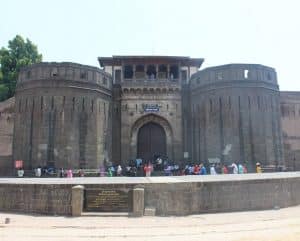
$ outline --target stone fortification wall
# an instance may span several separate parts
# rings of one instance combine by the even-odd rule
[[[299,126],[300,120],[300,92],[284,91],[280,93],[280,100],[281,118],[283,135],[284,151],[284,155],[287,165],[290,170],[300,170],[300,124]]]
[[[0,103],[0,175],[10,175],[11,173],[12,168],[13,164],[12,159],[12,143],[13,135],[14,113],[14,106],[15,98],[13,97],[9,99]]]
[[[220,159],[224,163],[229,164],[233,161],[240,161],[246,163],[249,169],[253,169],[256,162],[260,162],[264,165],[283,165],[283,152],[282,137],[280,117],[280,101],[276,73],[274,69],[269,67],[253,64],[229,64],[231,65],[218,66],[205,69],[193,75],[190,82],[191,100],[191,153],[194,160]]]
[[[51,166],[67,168],[98,168],[105,160],[110,159],[111,151],[111,76],[98,68],[71,63],[39,63],[23,69],[20,72],[16,91],[15,128],[13,142],[13,158],[24,160],[25,169],[31,169],[38,166]]]

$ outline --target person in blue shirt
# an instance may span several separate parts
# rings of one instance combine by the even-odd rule
[[[200,166],[200,170],[199,175],[207,175],[207,171],[204,165],[201,163]]]

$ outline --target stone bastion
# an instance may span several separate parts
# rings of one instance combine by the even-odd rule
[[[15,112],[13,146],[13,160],[23,160],[25,169],[32,169],[38,166],[43,166],[63,168],[98,168],[107,159],[111,156],[111,99],[112,79],[111,75],[98,68],[90,66],[73,63],[66,63],[46,62],[29,66],[21,69],[18,79],[15,100]]]
[[[157,177],[140,177],[134,178],[122,177],[68,178],[14,178],[0,179],[0,211],[14,212],[37,213],[51,215],[63,215],[72,216],[80,215],[85,211],[83,203],[86,197],[85,190],[94,190],[101,191],[105,190],[110,192],[121,191],[128,193],[127,203],[125,203],[128,207],[127,213],[138,213],[140,217],[144,214],[144,210],[154,210],[153,214],[160,216],[177,215],[187,215],[214,212],[223,212],[270,209],[277,208],[281,208],[300,204],[300,172],[288,173],[272,173],[258,174],[203,176]],[[75,192],[78,187],[81,191]]]

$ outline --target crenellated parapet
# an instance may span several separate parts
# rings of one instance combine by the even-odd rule
[[[19,74],[18,83],[18,87],[21,87],[29,82],[46,81],[48,80],[53,81],[66,81],[67,84],[76,83],[86,84],[90,84],[106,89],[110,90],[112,87],[112,79],[111,75],[96,67],[66,62],[59,63],[57,62],[43,62],[26,67],[21,69]]]
[[[208,87],[212,87],[217,85],[226,87],[226,86],[241,86],[246,85],[250,87],[259,85],[264,87],[278,89],[277,76],[275,69],[265,66],[257,64],[228,64],[214,67],[210,67],[203,70],[199,71],[192,76],[190,82],[191,89],[203,88]]]

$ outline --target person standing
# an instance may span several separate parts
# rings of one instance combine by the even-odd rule
[[[207,173],[206,166],[205,168],[204,164],[200,164],[200,168],[201,166],[199,174],[202,175],[206,175]]]
[[[210,175],[217,175],[214,164],[212,164],[210,168]]]
[[[122,169],[121,165],[118,165],[117,170],[117,176],[122,176]]]
[[[62,168],[60,168],[59,173],[59,177],[63,178],[65,174],[64,171],[64,169]]]
[[[42,174],[41,169],[41,167],[40,166],[36,168],[35,171],[35,176],[37,177],[41,177],[41,172]]]
[[[262,173],[262,171],[261,166],[259,162],[257,162],[256,165],[256,173]]]
[[[240,174],[244,174],[244,168],[242,164],[240,162],[238,165],[238,173]]]
[[[150,165],[151,164],[146,164],[144,168],[145,175],[146,177],[150,177],[151,175],[151,169],[152,169]]]
[[[78,174],[79,177],[84,177],[84,171],[81,169],[79,169]]]
[[[234,161],[231,166],[232,168],[232,173],[234,174],[238,174],[238,168],[236,164],[235,163]]]
[[[228,170],[226,166],[227,165],[223,165],[222,170],[222,174],[228,174]]]
[[[67,174],[67,178],[72,178],[73,177],[73,173],[71,169],[68,169]]]
[[[19,168],[17,172],[18,177],[23,177],[24,175],[24,169],[23,168]]]

